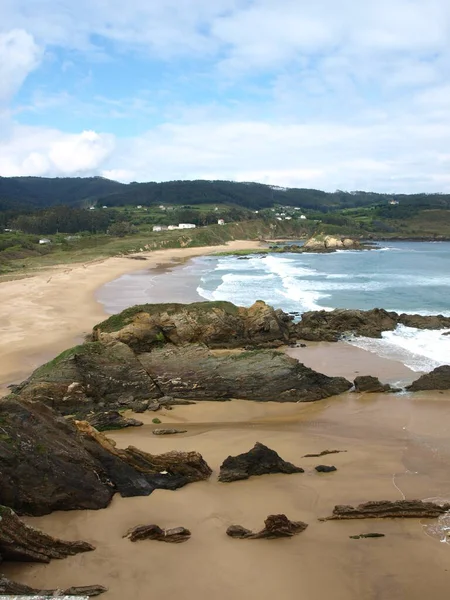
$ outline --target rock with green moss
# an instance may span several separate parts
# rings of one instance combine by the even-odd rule
[[[97,340],[113,339],[125,343],[137,353],[148,352],[165,344],[181,345],[188,343],[201,343],[211,348],[266,347],[276,347],[289,343],[293,334],[292,317],[280,310],[275,310],[260,300],[249,308],[236,307],[232,302],[203,302],[188,304],[150,304],[133,307],[111,317],[94,328],[93,338]]]
[[[99,404],[106,407],[128,406],[137,400],[157,398],[162,395],[152,379],[143,367],[131,349],[126,345],[118,341],[106,341],[105,343],[97,342],[87,342],[64,352],[53,360],[39,368],[24,382],[15,388],[15,392],[20,393],[23,398],[41,401],[65,414],[88,412],[99,408]]]

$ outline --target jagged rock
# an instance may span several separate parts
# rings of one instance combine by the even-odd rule
[[[148,410],[150,402],[149,400],[145,400],[139,401],[140,400],[133,402],[130,406],[131,410],[136,413],[143,413],[147,410]]]
[[[315,467],[315,469],[316,471],[322,473],[327,473],[335,471],[337,471],[337,469],[335,466],[319,465]]]
[[[112,317],[96,326],[93,335],[95,340],[114,339],[125,343],[137,353],[148,352],[167,343],[177,344],[201,343],[211,348],[232,348],[248,346],[259,347],[276,347],[288,343],[292,324],[289,316],[282,311],[277,311],[260,300],[249,308],[240,308],[228,302],[201,302],[189,304],[148,304],[127,309],[121,313]]]
[[[224,482],[229,482],[246,479],[252,476],[276,473],[283,473],[287,474],[298,473],[304,473],[303,469],[283,460],[277,453],[261,443],[257,442],[251,450],[245,453],[235,456],[229,456],[223,463],[220,468],[219,481]]]
[[[42,402],[66,414],[78,413],[83,411],[88,412],[95,409],[100,402],[104,402],[108,406],[130,405],[136,400],[156,398],[162,395],[131,349],[121,342],[104,340],[104,343],[96,342],[89,342],[65,351],[53,360],[39,368],[25,381],[15,388],[15,392],[20,393],[23,398]]]
[[[12,509],[4,506],[0,506],[0,560],[35,562],[48,563],[53,558],[60,559],[83,552],[91,551],[95,549],[91,544],[81,541],[64,541],[46,534],[22,522]]]
[[[116,411],[105,411],[107,412],[96,413],[91,415],[87,415],[86,420],[99,431],[113,430],[131,427],[143,426],[143,422],[137,420],[132,418],[126,418]]]
[[[352,535],[348,537],[351,539],[355,539],[374,538],[378,538],[385,537],[385,534],[377,533],[365,533],[367,534]]]
[[[182,430],[174,428],[168,428],[166,429],[154,429],[152,432],[153,435],[165,435],[178,434],[185,433],[188,431],[186,430]]]
[[[164,393],[183,398],[218,400],[237,398],[261,401],[293,402],[318,400],[347,391],[351,386],[350,382],[340,377],[328,377],[316,372],[283,353],[267,350],[256,350],[239,353],[215,355],[203,345],[190,344],[183,346],[168,345],[140,355],[140,361],[159,387]]]
[[[426,502],[419,500],[399,500],[397,501],[372,501],[361,504],[356,507],[345,505],[336,505],[331,516],[321,519],[322,520],[354,519],[377,518],[436,518],[450,510],[450,503],[439,505],[432,502]]]
[[[52,597],[70,596],[89,597],[97,596],[107,591],[107,588],[99,585],[87,586],[77,586],[66,589],[47,589],[45,590],[33,588],[29,586],[15,582],[3,576],[0,576],[0,593],[16,596],[38,596],[43,598]]]
[[[171,543],[181,543],[187,541],[191,536],[191,532],[187,529],[183,527],[179,527],[168,529],[162,529],[158,526],[154,524],[149,525],[140,525],[129,530],[123,537],[127,537],[130,541],[135,542],[141,540],[151,539]]]
[[[450,336],[450,331],[446,331],[448,332],[443,332],[442,335],[445,336]]]
[[[366,375],[368,376],[359,376],[355,378],[354,383],[355,388],[355,392],[380,393],[387,392],[391,390],[390,386],[387,384],[382,384],[377,377]]]
[[[434,370],[427,374],[425,374],[420,377],[405,389],[411,391],[434,390],[450,390],[450,365],[444,365],[434,369]]]
[[[273,539],[283,537],[291,537],[305,530],[309,526],[305,523],[300,521],[299,522],[291,521],[283,514],[277,515],[269,515],[265,521],[265,527],[260,531],[255,533],[239,525],[233,525],[228,528],[226,533],[231,537],[243,539]]]
[[[301,250],[304,252],[333,252],[339,249],[361,249],[361,245],[359,241],[348,238],[325,235],[317,235],[312,237],[306,241]]]
[[[175,452],[154,456],[131,447],[124,450],[116,449],[113,442],[100,433],[86,422],[69,421],[40,403],[21,400],[13,395],[0,400],[0,504],[13,508],[19,514],[43,515],[55,510],[96,509],[107,507],[116,491],[125,496],[149,495],[155,489],[176,489],[188,483],[210,477],[211,469],[197,452]]]
[[[313,453],[304,455],[304,457],[319,457],[331,454],[334,454],[344,452],[348,452],[345,450],[324,450],[319,453],[315,454]]]
[[[421,329],[441,329],[450,326],[450,317],[445,317],[441,315],[428,316],[400,314],[377,308],[371,310],[337,309],[330,311],[312,311],[303,313],[301,321],[293,326],[298,338],[313,341],[337,341],[344,335],[350,335],[365,336],[375,338],[381,338],[382,332],[393,330],[400,324]]]

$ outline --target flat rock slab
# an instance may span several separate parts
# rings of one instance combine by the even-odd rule
[[[356,507],[348,505],[336,505],[331,516],[321,519],[323,521],[330,520],[353,519],[378,518],[436,518],[450,510],[450,503],[439,505],[432,502],[426,502],[419,500],[400,500],[398,501],[373,501],[361,504]]]
[[[172,428],[168,428],[170,429],[155,429],[152,431],[153,435],[168,435],[186,433],[187,431],[188,430],[183,430]]]

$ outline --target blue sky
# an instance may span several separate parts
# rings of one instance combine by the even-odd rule
[[[350,190],[450,192],[450,2],[446,0],[379,0],[374,4],[349,0],[143,0],[0,0],[0,175],[80,176],[99,175],[123,181],[161,181],[175,179],[215,178],[262,182],[276,185]]]

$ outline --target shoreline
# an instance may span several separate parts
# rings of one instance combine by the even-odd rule
[[[8,393],[7,386],[25,379],[39,366],[68,348],[82,342],[95,324],[105,319],[108,315],[101,303],[96,300],[96,293],[100,287],[125,274],[155,268],[191,258],[235,248],[259,247],[260,241],[243,241],[237,240],[224,245],[162,250],[137,254],[147,260],[134,260],[124,257],[113,257],[81,264],[59,265],[24,278],[0,283],[0,348],[2,359],[0,366],[0,396]]]

